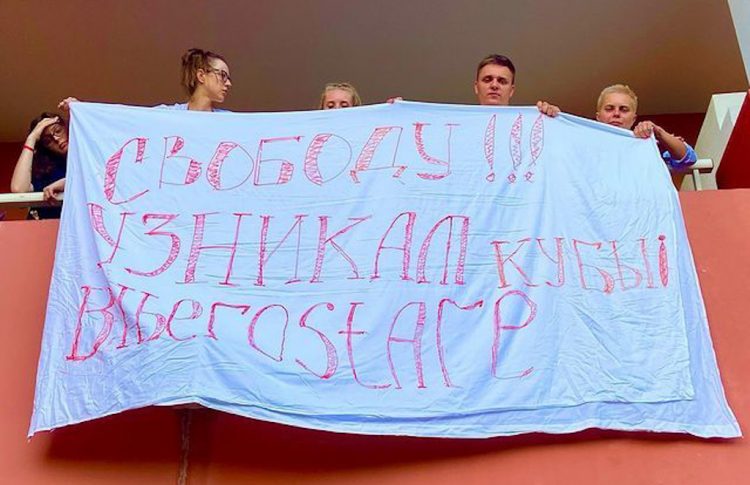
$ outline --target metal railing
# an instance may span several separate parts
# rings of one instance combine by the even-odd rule
[[[43,205],[45,204],[42,192],[30,192],[28,193],[8,193],[0,194],[0,209],[7,208],[20,208]]]
[[[0,193],[0,220],[5,219],[7,215],[11,220],[27,217],[33,219],[37,219],[36,211],[33,209],[27,213],[16,209],[44,207],[49,205],[44,200],[43,192],[31,192],[29,193]],[[63,201],[62,193],[57,200]],[[11,210],[7,214],[5,210]]]
[[[693,179],[694,186],[696,191],[703,190],[700,173],[711,173],[713,169],[714,165],[712,159],[698,159],[696,163],[691,167],[691,171]]]

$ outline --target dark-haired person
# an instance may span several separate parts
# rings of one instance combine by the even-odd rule
[[[600,94],[597,101],[596,120],[614,126],[629,130],[632,129],[635,136],[641,138],[649,138],[653,133],[655,137],[664,161],[672,170],[681,171],[696,163],[697,156],[693,148],[679,137],[672,134],[650,121],[643,121],[634,126],[636,120],[638,102],[636,94],[628,85],[616,84],[605,88]]]
[[[216,53],[195,48],[191,48],[182,56],[181,83],[190,98],[186,102],[173,105],[160,107],[198,111],[221,111],[215,105],[223,103],[232,84],[228,63],[224,57]]]
[[[192,48],[185,52],[181,60],[181,84],[188,95],[187,102],[170,105],[163,104],[155,108],[198,111],[224,111],[215,106],[223,103],[229,90],[232,85],[229,67],[224,57],[218,54],[200,49]],[[79,101],[74,97],[67,97],[57,106],[66,112],[69,110],[69,103]]]
[[[474,91],[480,105],[508,106],[515,90],[516,69],[513,63],[508,57],[498,54],[491,54],[480,61],[476,71],[476,78],[474,82]],[[538,101],[537,106],[540,112],[552,117],[557,116],[561,110],[556,106],[544,101]]]
[[[325,85],[321,94],[319,108],[320,110],[337,109],[358,106],[362,104],[361,98],[356,89],[352,84],[345,82],[339,83],[329,83]]]
[[[60,193],[55,189],[60,186],[60,180],[64,184],[68,146],[68,128],[63,118],[53,113],[44,112],[31,122],[28,135],[15,166],[11,181],[11,192],[19,193],[43,191],[45,200],[54,205],[58,202],[54,196]],[[30,216],[41,219],[60,218],[60,207],[36,207],[30,212]]]

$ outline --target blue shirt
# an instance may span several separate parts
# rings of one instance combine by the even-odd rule
[[[662,157],[666,164],[673,170],[683,170],[691,166],[697,162],[697,155],[693,147],[688,144],[683,142],[687,150],[685,156],[681,159],[674,158],[669,151],[662,151]]]

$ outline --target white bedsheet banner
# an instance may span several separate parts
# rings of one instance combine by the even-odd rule
[[[30,434],[143,406],[193,403],[257,419],[340,432],[453,437],[482,437],[533,432],[565,433],[590,428],[684,432],[705,437],[737,437],[741,432],[724,398],[698,284],[676,194],[653,141],[636,139],[625,131],[565,115],[551,119],[532,109],[402,103],[340,110],[291,113],[202,113],[79,103],[73,104],[67,190],[47,311]]]

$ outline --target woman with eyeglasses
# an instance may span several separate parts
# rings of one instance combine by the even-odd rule
[[[200,49],[191,48],[182,56],[182,75],[181,83],[189,97],[188,102],[167,106],[159,106],[164,108],[199,111],[224,111],[217,108],[216,105],[223,103],[232,84],[229,68],[225,58],[218,54]]]
[[[199,111],[226,111],[216,107],[216,105],[223,103],[229,90],[233,86],[228,65],[224,57],[215,53],[196,48],[191,48],[182,57],[181,82],[189,97],[187,102],[170,105],[163,104],[155,107],[162,109],[169,109]],[[59,107],[66,113],[69,109],[70,103],[78,101],[76,97],[69,97],[60,102]]]
[[[319,109],[323,110],[344,108],[356,106],[360,106],[362,103],[361,99],[357,91],[353,85],[349,83],[344,82],[342,83],[330,83],[326,84],[321,95]]]
[[[57,196],[64,186],[64,181],[68,148],[68,128],[63,118],[53,113],[45,112],[31,122],[29,132],[18,159],[11,180],[11,192],[18,193],[43,191],[45,200],[53,205],[57,204]],[[30,215],[36,218],[60,218],[60,207],[53,207],[49,206],[32,209]]]
[[[223,103],[232,84],[229,68],[225,58],[215,53],[196,48],[191,48],[182,57],[181,83],[189,97],[187,102],[170,105],[160,105],[155,108],[166,109],[201,111],[226,111],[216,107],[217,104]],[[49,188],[49,198],[53,197],[64,191],[65,185],[64,177]],[[71,103],[79,100],[74,97],[68,97],[61,101],[57,106],[65,112],[69,111]]]

